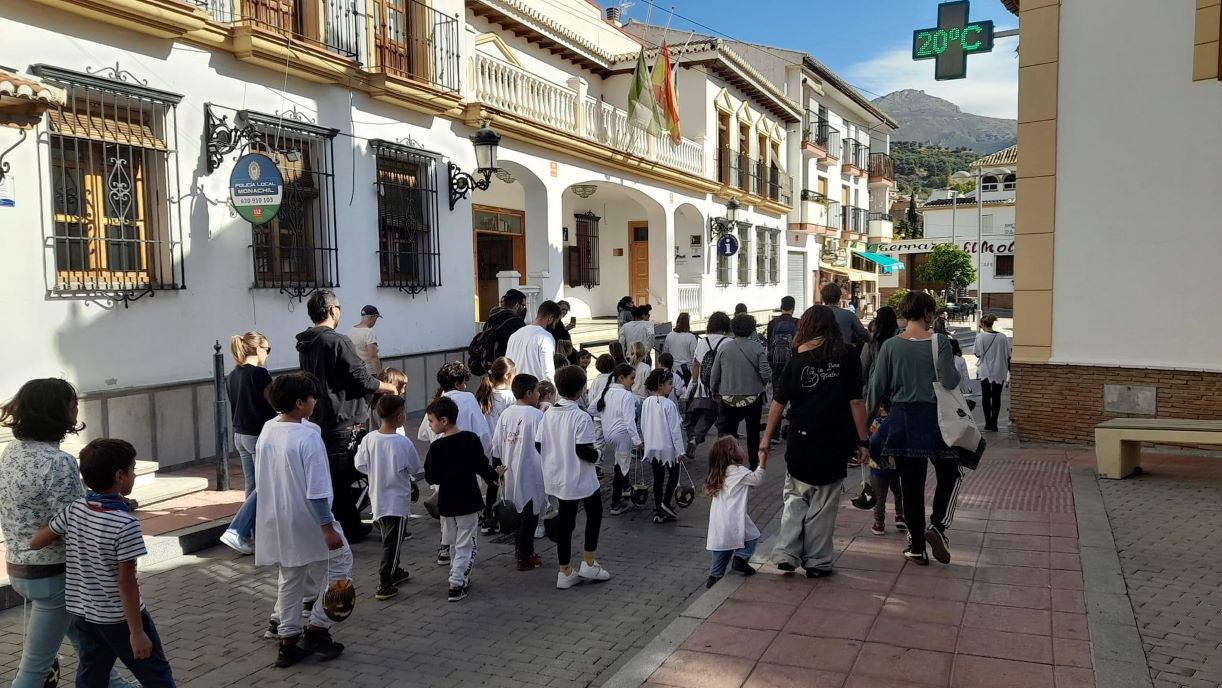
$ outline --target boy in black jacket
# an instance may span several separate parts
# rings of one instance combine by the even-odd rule
[[[485,457],[482,442],[474,432],[459,431],[455,423],[458,416],[457,403],[443,395],[427,407],[426,412],[430,429],[441,436],[431,444],[425,462],[426,482],[439,488],[438,507],[442,531],[442,543],[449,546],[451,567],[449,581],[448,601],[455,602],[465,599],[470,583],[470,574],[477,550],[478,516],[484,507],[484,498],[475,477],[482,477],[488,484],[496,484],[503,467],[494,471]]]

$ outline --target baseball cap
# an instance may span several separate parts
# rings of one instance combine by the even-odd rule
[[[379,310],[375,306],[371,305],[365,305],[361,310],[361,317],[368,316],[381,317]]]

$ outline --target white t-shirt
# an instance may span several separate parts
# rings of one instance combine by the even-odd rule
[[[594,464],[577,458],[576,445],[595,443],[593,419],[574,402],[562,399],[545,413],[541,422],[538,440],[542,445],[541,458],[546,493],[563,500],[579,500],[594,494],[600,487]]]
[[[636,375],[631,393],[639,400],[643,400],[649,393],[645,386],[646,379],[653,369],[645,362],[641,362],[636,365]]]
[[[475,433],[480,439],[484,447],[486,455],[490,455],[492,437],[488,421],[474,395],[468,391],[451,390],[442,395],[453,399],[458,408],[458,417],[455,424],[459,432],[468,431]],[[417,439],[431,443],[441,436],[432,432],[428,424],[427,414],[422,419],[418,430]]]
[[[685,452],[680,415],[676,405],[670,398],[651,395],[642,402],[641,421],[641,434],[643,439],[645,460],[656,459],[665,465],[672,465]]]
[[[347,333],[349,338],[353,343],[358,356],[372,372],[372,369],[367,351],[370,344],[377,344],[378,340],[373,328],[353,326]]]
[[[369,490],[374,520],[389,516],[410,517],[411,475],[423,471],[421,460],[412,442],[405,437],[395,433],[385,434],[375,430],[365,436],[355,456],[355,468],[369,476]]]
[[[529,323],[512,334],[508,341],[505,356],[514,362],[518,374],[527,373],[541,380],[553,381],[555,370],[554,354],[556,345],[554,338],[545,328]]]
[[[326,449],[318,426],[307,420],[299,422],[282,422],[274,417],[264,425],[256,445],[255,459],[259,506],[256,515],[256,533],[255,562],[257,566],[279,565],[286,567],[302,566],[328,560],[328,550],[321,533],[321,528],[309,503],[313,499],[326,499],[329,506],[333,497]]]
[[[676,368],[685,364],[689,366],[695,359],[695,352],[700,339],[692,332],[676,332],[672,331],[666,335],[663,346],[663,352],[672,354]]]
[[[759,538],[760,532],[747,513],[748,488],[762,485],[765,473],[763,467],[753,471],[739,463],[728,467],[722,489],[713,497],[710,509],[708,534],[705,548],[711,551],[735,550],[743,547],[746,541]]]
[[[516,400],[510,387],[502,389],[494,389],[492,393],[490,409],[486,416],[488,426],[494,434],[500,415],[508,408],[516,404]]]
[[[694,351],[693,362],[704,364],[703,360],[706,354],[712,350],[720,351],[719,343],[726,339],[728,335],[718,334],[710,334],[701,338]],[[697,385],[696,396],[701,398],[709,396],[708,391],[703,384],[693,383]],[[711,374],[711,360],[710,362],[710,369],[707,374],[702,366],[701,375]]]
[[[605,407],[601,414],[601,420],[605,445],[612,447],[617,456],[631,455],[632,450],[643,442],[636,426],[636,397],[619,383],[612,383],[605,396]]]
[[[521,405],[514,405],[501,413],[493,438],[493,456],[500,459],[506,467],[504,478],[504,499],[512,504],[520,512],[532,501],[532,513],[545,514],[547,500],[544,482],[541,456],[535,445],[544,413],[537,408]]]
[[[654,323],[650,321],[635,320],[624,324],[620,329],[619,338],[624,348],[625,355],[629,354],[633,343],[639,341],[643,343],[647,352],[652,351],[654,346],[656,328]]]
[[[588,397],[589,402],[587,410],[594,417],[600,417],[600,413],[597,409],[597,403],[601,396],[604,390],[610,383],[612,375],[599,373],[595,377],[592,382],[589,390]]]

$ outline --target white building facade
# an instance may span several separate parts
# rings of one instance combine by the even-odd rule
[[[376,325],[385,361],[409,372],[409,407],[422,409],[440,363],[458,356],[505,286],[515,281],[534,301],[566,298],[579,318],[610,315],[624,294],[654,305],[655,320],[672,320],[681,310],[700,317],[742,301],[753,311],[774,307],[789,290],[794,243],[804,254],[805,296],[817,285],[818,245],[791,231],[798,189],[790,177],[806,114],[787,82],[774,82],[721,40],[672,47],[683,136],[677,145],[629,125],[626,109],[632,71],[642,46],[651,65],[657,48],[603,18],[596,5],[578,0],[547,0],[545,8],[516,0],[278,3],[257,0],[120,0],[103,4],[41,0],[13,5],[0,20],[8,71],[63,93],[63,106],[0,95],[0,150],[9,169],[0,187],[0,256],[17,324],[11,350],[24,362],[0,372],[5,397],[30,377],[62,376],[79,386],[90,436],[127,437],[144,456],[168,466],[213,457],[212,343],[253,328],[270,337],[272,370],[296,368],[295,335],[309,326],[303,302],[316,289],[334,289],[344,307],[341,331],[355,322],[362,304],[376,304],[385,317]],[[229,202],[229,182],[238,158],[248,152],[271,156],[284,176],[284,197],[276,219],[256,226],[239,216]],[[500,135],[498,169],[481,188],[452,191],[462,172],[482,182],[469,136],[485,124]],[[718,257],[711,230],[732,197],[740,203],[738,256]],[[868,179],[835,173],[854,201],[868,207]]]

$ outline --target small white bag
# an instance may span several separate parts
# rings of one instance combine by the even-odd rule
[[[940,383],[938,372],[939,343],[938,334],[931,338],[934,372],[933,388],[937,406],[938,423],[942,437],[948,447],[957,447],[975,452],[978,447],[982,435],[976,425],[972,411],[959,388],[947,389]]]

